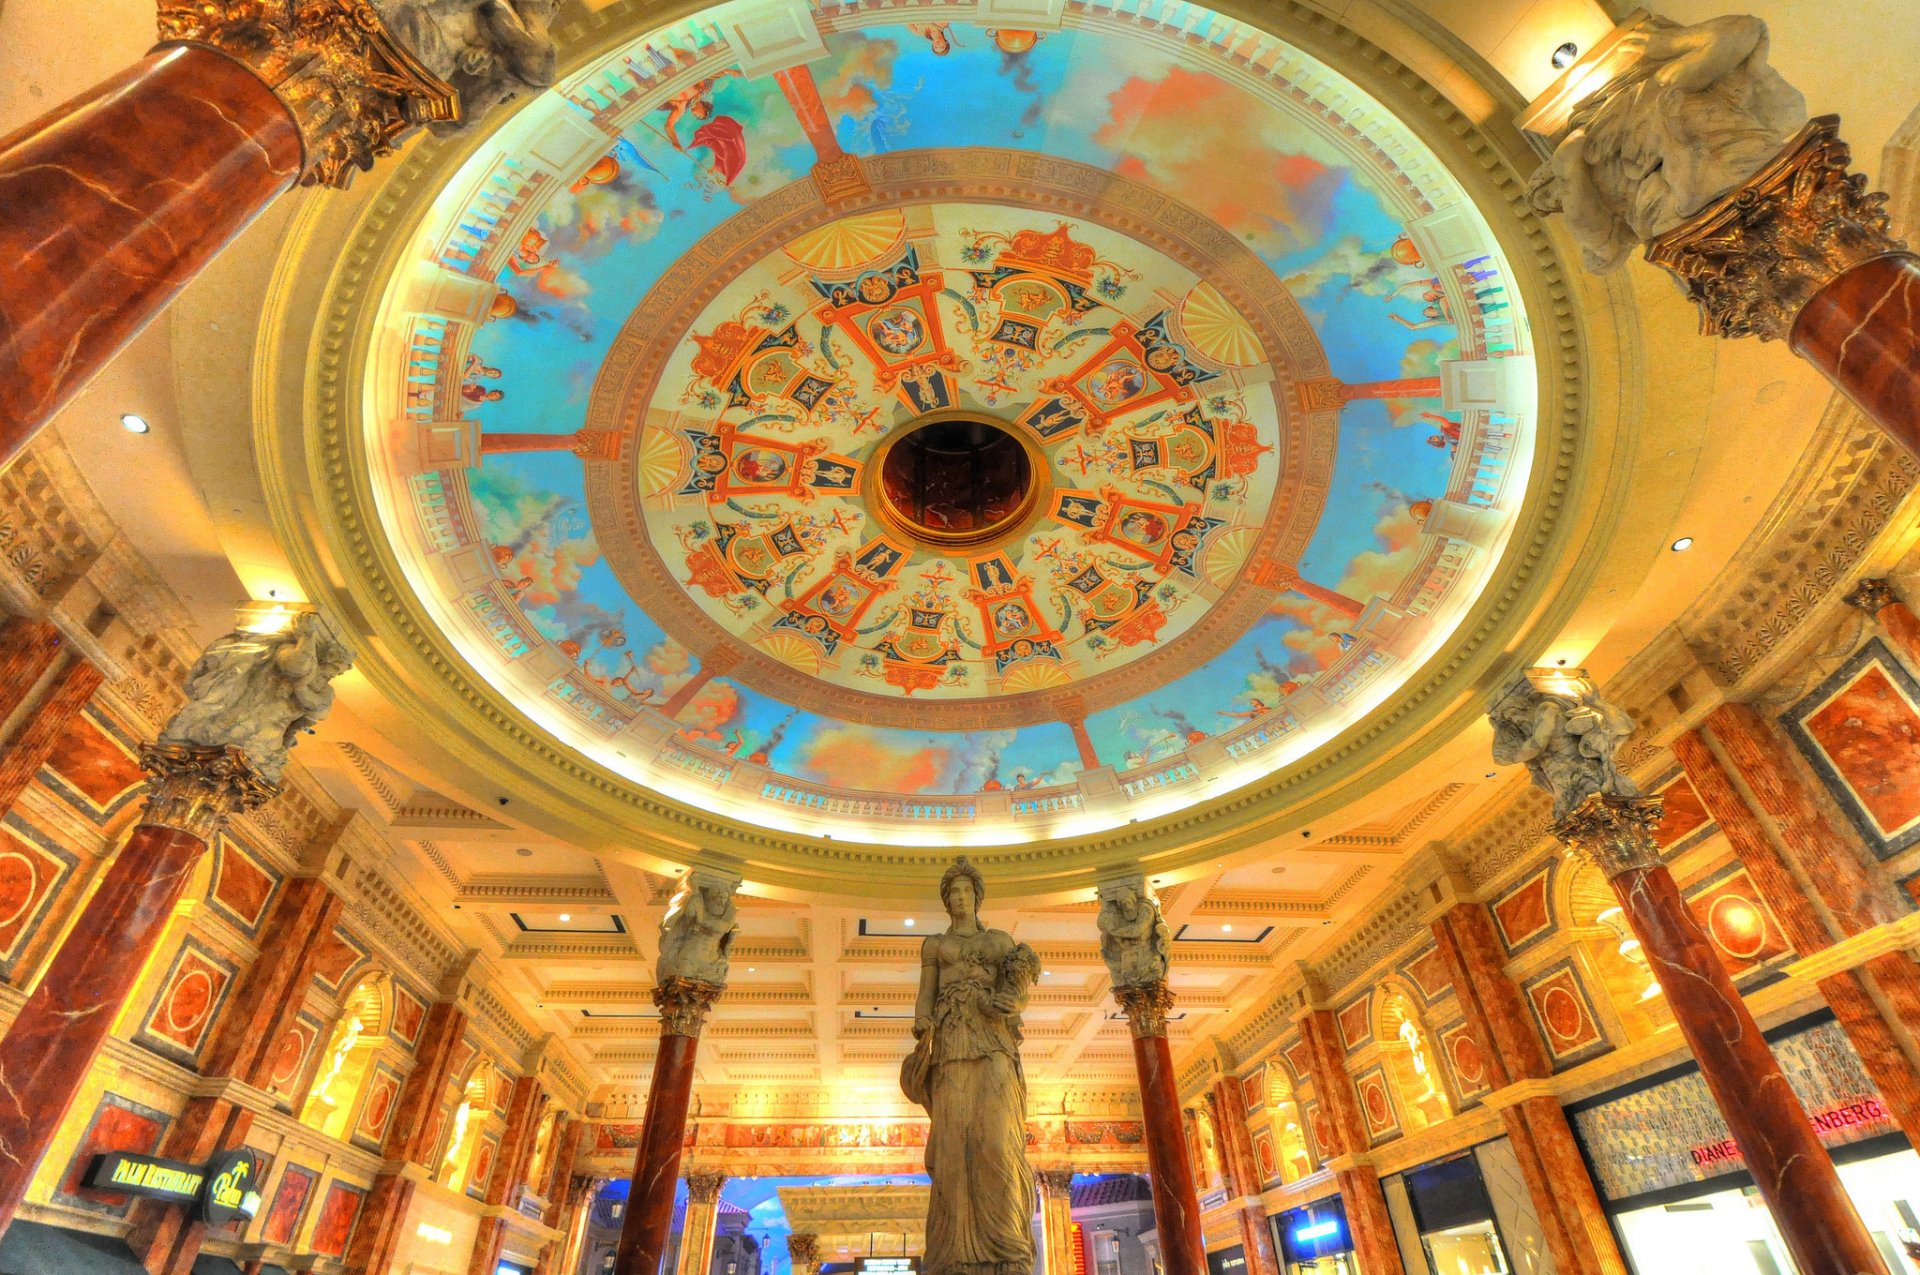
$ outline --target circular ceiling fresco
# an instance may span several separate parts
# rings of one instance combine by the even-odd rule
[[[1357,723],[1439,650],[1493,571],[1526,490],[1536,394],[1526,321],[1489,228],[1430,150],[1351,83],[1276,39],[1191,5],[1023,5],[1020,25],[941,10],[755,0],[653,32],[593,61],[487,138],[433,205],[384,301],[364,389],[380,518],[413,588],[466,661],[545,731],[630,782],[764,826],[908,843],[1029,840],[1158,814],[1288,766]]]

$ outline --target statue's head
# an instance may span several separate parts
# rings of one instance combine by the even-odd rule
[[[977,869],[962,855],[943,874],[940,884],[940,893],[943,904],[951,914],[956,908],[956,890],[963,885],[968,887],[966,912],[976,913],[985,895],[984,881]]]

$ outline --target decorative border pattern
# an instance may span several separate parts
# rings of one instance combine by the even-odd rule
[[[1837,758],[1809,724],[1848,692],[1878,675],[1895,699],[1890,711],[1904,714],[1913,724],[1920,724],[1920,682],[1877,636],[1863,645],[1841,668],[1788,710],[1780,718],[1794,744],[1819,775],[1824,785],[1878,858],[1885,860],[1920,842],[1920,813],[1891,829],[1884,827],[1872,808],[1871,794],[1863,794],[1856,785],[1868,767],[1881,767],[1876,786],[1895,791],[1906,789],[1905,777],[1891,769],[1888,762],[1903,760],[1850,754]],[[1920,742],[1910,737],[1907,746],[1888,745],[1897,753],[1913,757]]]

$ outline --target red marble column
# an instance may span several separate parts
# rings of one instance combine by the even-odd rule
[[[1673,751],[1704,808],[1714,818],[1793,948],[1805,956],[1829,947],[1834,938],[1817,913],[1804,888],[1771,840],[1760,818],[1742,797],[1706,739],[1698,730],[1685,732],[1673,742]],[[1891,1111],[1909,1138],[1920,1142],[1920,1076],[1899,1039],[1898,1028],[1883,1015],[1861,970],[1851,970],[1819,980],[1821,991]]]
[[[612,1275],[659,1275],[672,1215],[684,1139],[698,1037],[689,1035],[662,1035],[655,1060],[629,1198]]]
[[[1563,1275],[1625,1275],[1627,1271],[1598,1195],[1559,1102],[1542,1095],[1502,1109],[1500,1113],[1556,1270]],[[1513,982],[1507,978],[1492,919],[1484,905],[1472,902],[1458,904],[1431,923],[1438,952],[1461,1006],[1469,1032],[1485,1057],[1489,1082],[1497,1090],[1522,1080],[1543,1078],[1551,1074],[1550,1061]]]
[[[85,660],[74,658],[58,671],[40,702],[30,710],[27,720],[0,758],[0,813],[10,810],[50,757],[54,749],[104,681],[100,671]]]
[[[159,939],[191,873],[229,811],[262,798],[265,788],[235,755],[225,750],[149,750],[148,765],[160,775],[142,820],[109,868],[0,1044],[0,1149],[0,1234],[11,1223],[34,1173],[146,960]]]
[[[1144,1130],[1157,1235],[1165,1275],[1202,1275],[1206,1272],[1205,1243],[1198,1198],[1182,1132],[1176,1075],[1164,1026],[1164,1005],[1158,1012],[1160,1030],[1143,1035],[1139,1020],[1129,1008],[1129,1018],[1134,1019],[1133,1049],[1141,1095]]]
[[[298,176],[303,144],[293,116],[261,79],[234,59],[204,47],[165,47],[0,141],[0,259],[8,263],[8,286],[0,292],[0,466],[7,464],[62,405],[158,313],[190,278]]]
[[[275,1049],[296,1018],[323,952],[323,938],[331,933],[344,904],[320,879],[303,877],[288,883],[261,930],[270,942],[246,973],[224,1010],[202,1055],[200,1071],[206,1077],[229,1076],[258,1089],[266,1086]],[[190,1275],[208,1227],[187,1210],[150,1201],[136,1201],[130,1215],[129,1247],[152,1275]],[[194,1097],[165,1135],[157,1154],[187,1163],[203,1163],[217,1152],[243,1146],[254,1115],[223,1097]]]
[[[1335,1159],[1348,1162],[1334,1173],[1346,1211],[1349,1229],[1362,1270],[1369,1275],[1406,1275],[1376,1170],[1370,1164],[1353,1162],[1367,1151],[1369,1142],[1356,1091],[1347,1072],[1332,1012],[1317,1008],[1301,1016],[1300,1025],[1315,1090],[1333,1135]]]
[[[1709,1088],[1802,1275],[1883,1275],[1887,1268],[1840,1183],[1829,1156],[1711,944],[1689,912],[1669,872],[1656,858],[1609,873],[1611,884],[1663,990]]]
[[[1790,330],[1789,344],[1793,351],[1814,365],[1869,417],[1911,453],[1920,457],[1920,258],[1906,251],[1890,251],[1850,267],[1820,289],[1801,309]]]
[[[587,1126],[586,1120],[570,1118],[556,1145],[551,1167],[540,1194],[548,1201],[542,1219],[544,1224],[560,1233],[559,1237],[549,1242],[541,1252],[535,1275],[558,1275],[571,1242],[578,1205],[572,1190],[573,1169]]]
[[[528,1169],[537,1130],[547,1100],[535,1076],[522,1076],[514,1082],[495,1167],[484,1197],[486,1205],[517,1207]],[[503,1217],[482,1218],[470,1256],[468,1275],[492,1275],[498,1267],[509,1225]]]

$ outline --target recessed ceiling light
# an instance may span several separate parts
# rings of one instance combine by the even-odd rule
[[[1042,971],[1042,977],[1048,977],[1052,976],[1053,971],[1047,970]]]
[[[519,857],[532,857],[534,853],[531,848],[525,847],[519,847],[516,852]]]
[[[752,973],[757,971],[757,967],[748,967],[747,972]]]
[[[569,913],[561,913],[558,918],[561,923],[570,923],[571,917]]]
[[[1551,64],[1557,69],[1565,69],[1575,61],[1579,53],[1579,49],[1576,43],[1570,41],[1561,44],[1554,50],[1551,56]]]
[[[1223,924],[1221,928],[1223,932],[1230,933],[1234,930],[1232,924]]]
[[[903,926],[910,928],[914,927],[916,923],[914,918],[909,917],[903,920]]]
[[[137,414],[129,413],[122,415],[119,419],[124,428],[135,434],[145,434],[150,432],[151,426],[145,418]]]
[[[1683,536],[1673,541],[1669,548],[1675,552],[1682,552],[1688,550],[1694,543],[1693,538],[1689,536]]]

